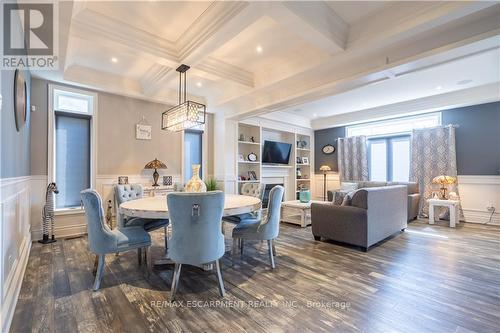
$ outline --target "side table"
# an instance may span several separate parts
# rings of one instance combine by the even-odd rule
[[[429,224],[434,224],[435,220],[435,207],[448,207],[450,212],[450,222],[449,227],[455,227],[459,222],[459,206],[460,202],[457,200],[432,199],[431,199],[428,199],[427,201],[429,205]]]

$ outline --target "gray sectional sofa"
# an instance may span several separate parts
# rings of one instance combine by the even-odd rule
[[[391,182],[369,181],[346,181],[346,183],[356,183],[358,186],[358,188],[366,188],[387,186],[398,185],[404,185],[407,187],[408,201],[407,208],[408,206],[408,221],[411,221],[417,218],[419,210],[420,200],[420,196],[418,183],[414,182]],[[328,190],[328,201],[333,201],[333,192]]]
[[[388,185],[379,187],[370,187],[357,190],[352,197],[351,204],[347,206],[343,206],[312,203],[311,209],[312,234],[317,241],[323,238],[354,245],[359,246],[365,251],[371,246],[398,232],[402,231],[407,227],[408,209],[408,190],[406,185]]]

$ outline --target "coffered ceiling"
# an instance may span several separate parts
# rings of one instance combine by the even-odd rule
[[[491,49],[498,49],[500,30],[500,5],[494,2],[327,2],[319,1],[297,2],[238,2],[88,1],[60,2],[60,72],[36,72],[37,76],[119,94],[172,104],[177,103],[178,75],[174,70],[181,62],[193,67],[188,73],[188,90],[190,98],[207,104],[209,112],[223,113],[227,117],[235,119],[284,110],[307,120],[311,118],[311,112],[298,106],[412,72],[439,65]]]

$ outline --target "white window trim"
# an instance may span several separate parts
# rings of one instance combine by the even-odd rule
[[[365,127],[370,127],[382,125],[386,124],[390,124],[397,121],[406,120],[409,122],[420,119],[435,116],[437,116],[438,120],[437,126],[440,126],[442,123],[442,112],[431,112],[433,113],[428,113],[412,116],[405,116],[393,118],[385,120],[374,121],[370,122],[365,122],[365,123],[348,126],[346,128],[346,137],[354,136],[350,132],[351,130],[360,128]],[[384,137],[404,135],[407,134],[411,134],[411,131],[401,131],[399,132],[391,132],[382,134],[372,135],[367,135],[368,138]],[[435,127],[436,125],[431,126]]]
[[[54,90],[60,90],[91,96],[93,101],[92,110],[92,114],[88,114],[91,118],[91,151],[90,155],[91,159],[91,164],[90,168],[91,173],[90,178],[91,184],[91,188],[94,188],[96,183],[97,163],[97,126],[98,104],[98,94],[84,90],[77,89],[69,87],[52,84],[49,84],[48,89],[48,160],[47,164],[48,182],[55,182],[55,121],[54,98]],[[64,208],[64,209],[55,209],[55,215],[81,214],[84,212],[82,208]],[[73,112],[76,114],[83,114],[78,112]]]

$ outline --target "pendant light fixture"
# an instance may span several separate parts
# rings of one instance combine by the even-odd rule
[[[179,100],[178,105],[162,113],[162,129],[177,132],[197,126],[205,124],[206,110],[206,106],[197,102],[186,100],[186,72],[191,68],[183,63],[176,70],[179,74]]]

